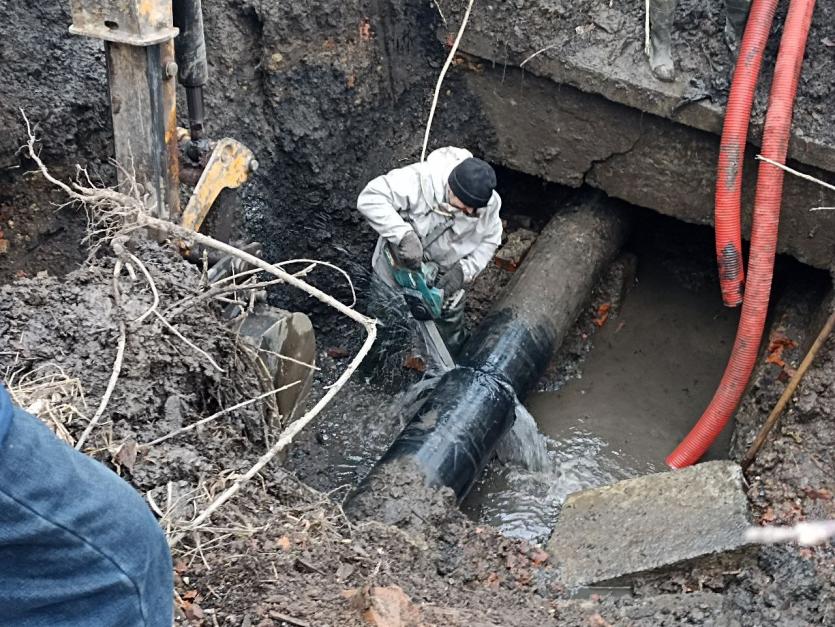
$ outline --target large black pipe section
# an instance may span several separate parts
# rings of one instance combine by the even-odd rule
[[[208,80],[208,70],[201,0],[173,0],[173,25],[179,29],[179,33],[175,40],[175,52],[178,69],[178,80],[184,87],[186,92],[190,134],[193,141],[199,141],[204,135],[204,111],[203,88]]]
[[[353,496],[350,508],[361,515],[370,514],[384,505],[371,503],[382,494],[384,498],[397,498],[404,490],[389,490],[391,481],[400,481],[399,473],[416,473],[428,487],[451,487],[459,500],[464,497],[487,463],[500,439],[512,427],[516,398],[523,399],[536,383],[588,299],[599,273],[619,251],[627,233],[627,221],[623,206],[597,193],[585,195],[551,219],[497,303],[465,346],[457,367],[446,373],[404,430]]]

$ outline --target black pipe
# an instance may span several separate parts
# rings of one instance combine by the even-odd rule
[[[601,194],[588,195],[553,218],[543,230],[522,266],[505,290],[504,294],[467,343],[456,368],[446,373],[398,438],[351,498],[348,511],[361,515],[378,515],[392,509],[384,502],[405,494],[404,489],[388,490],[393,480],[402,483],[404,473],[414,474],[426,486],[451,488],[459,501],[464,497],[487,463],[501,438],[513,425],[516,397],[523,399],[534,386],[586,302],[598,275],[619,250],[626,236],[627,222],[622,208]]]
[[[175,51],[178,68],[178,80],[185,88],[186,92],[190,134],[193,142],[202,138],[204,133],[204,112],[203,89],[208,80],[208,71],[201,0],[173,0],[173,12],[174,26],[180,30],[175,40]]]

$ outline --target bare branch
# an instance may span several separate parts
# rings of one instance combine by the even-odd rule
[[[162,316],[158,311],[154,310],[153,313],[161,323],[180,339],[197,352],[204,356],[211,364],[216,369],[221,372],[226,372],[207,352],[197,346],[180,333],[177,329]]]
[[[426,127],[421,155],[421,162],[425,160],[429,137],[434,116],[442,84],[446,74],[458,49],[459,45],[468,22],[471,10],[474,4],[474,0],[469,0],[469,2],[456,38],[439,76],[435,90]]]
[[[758,154],[755,159],[759,160],[774,166],[784,171],[800,178],[817,184],[831,190],[835,191],[835,186],[832,185],[810,175],[802,173],[787,166]],[[830,207],[820,207],[812,210],[820,210],[831,209]]]
[[[109,381],[106,390],[94,415],[75,445],[75,450],[80,450],[94,428],[98,423],[108,404],[120,374],[123,361],[126,343],[126,328],[123,320],[119,319],[120,334],[117,347],[117,352]],[[122,265],[122,261],[117,259],[114,269],[113,276],[113,286],[114,300],[117,310],[120,306],[120,300],[118,284],[118,278],[121,272]]]
[[[298,385],[301,381],[299,380],[269,391],[258,396],[239,403],[186,426],[176,430],[147,443],[139,445],[143,448],[148,448],[187,432],[216,419],[224,415],[252,404],[258,401]]]
[[[153,313],[156,313],[160,300],[158,292],[154,281],[150,273],[144,263],[132,253],[128,253],[128,255],[133,262],[137,264],[145,276],[151,289],[153,296],[153,302],[150,308],[144,313],[133,321],[136,324],[140,324],[146,318]]]
[[[445,17],[438,1],[439,0],[432,0],[433,5],[435,6],[443,23],[446,28],[448,25],[447,21]]]
[[[563,42],[557,42],[540,49],[533,53],[525,59],[520,63],[519,67],[522,68],[530,61],[539,55],[543,53],[548,50],[552,49],[560,45]]]

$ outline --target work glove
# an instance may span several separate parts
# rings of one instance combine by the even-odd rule
[[[438,287],[444,291],[445,297],[450,297],[464,287],[464,273],[463,268],[460,262],[458,262],[454,265],[442,275],[438,283]]]
[[[418,236],[413,229],[407,232],[396,246],[396,255],[399,261],[407,268],[411,270],[420,271],[423,257],[423,246]]]

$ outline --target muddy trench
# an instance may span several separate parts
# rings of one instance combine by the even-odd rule
[[[711,181],[662,186],[654,200],[673,209],[633,205],[634,167],[659,180],[675,168],[679,123],[636,108],[622,118],[613,103],[597,101],[588,110],[613,114],[605,125],[593,120],[583,136],[583,89],[564,85],[572,123],[560,128],[590,147],[571,155],[536,148],[537,132],[508,136],[496,123],[518,104],[512,124],[554,116],[542,78],[474,55],[503,48],[508,60],[527,53],[524,30],[533,27],[538,49],[549,45],[541,21],[554,19],[553,34],[577,33],[562,47],[573,55],[592,45],[614,50],[617,32],[632,32],[638,9],[614,10],[592,1],[573,8],[558,2],[521,2],[494,32],[481,14],[444,84],[429,148],[460,144],[491,161],[497,173],[504,231],[500,253],[470,287],[465,326],[473,334],[504,293],[548,222],[591,194],[613,204],[631,223],[625,243],[605,267],[538,381],[464,499],[422,483],[418,472],[394,478],[390,492],[409,515],[392,525],[381,510],[361,520],[345,514],[350,500],[438,382],[413,321],[398,301],[385,313],[375,351],[315,420],[203,527],[175,546],[176,623],[184,625],[788,625],[831,624],[835,617],[835,551],[832,544],[749,546],[633,572],[624,579],[577,587],[565,583],[562,556],[554,553],[552,537],[568,495],[668,470],[664,459],[688,432],[715,392],[733,344],[740,311],[722,307],[713,247],[714,231],[693,201]],[[217,205],[206,230],[227,241],[259,241],[264,260],[318,259],[341,267],[351,278],[321,267],[304,276],[310,283],[365,313],[370,297],[370,260],[376,236],[355,209],[357,192],[374,176],[418,159],[431,94],[461,11],[421,0],[319,0],[295,6],[250,0],[203,3],[211,75],[205,103],[212,137],[234,137],[253,150],[261,167],[246,185]],[[27,139],[20,109],[37,127],[39,154],[54,175],[70,181],[82,166],[102,186],[116,182],[105,60],[101,42],[69,35],[70,3],[52,0],[31,11],[10,0],[0,0],[0,23],[20,25],[0,43],[1,57],[13,70],[0,91],[0,368],[8,387],[31,390],[28,408],[49,408],[60,437],[75,442],[106,389],[123,321],[138,319],[156,298],[145,283],[121,276],[122,305],[113,306],[113,252],[106,247],[90,252],[84,212],[42,178],[22,147]],[[225,367],[217,369],[157,321],[129,328],[125,365],[103,420],[85,450],[143,493],[172,536],[267,452],[290,421],[272,405],[250,405],[159,445],[147,443],[264,392],[264,381],[222,313],[227,303],[193,306],[206,281],[202,267],[182,260],[174,245],[136,239],[129,249],[148,264],[163,305],[179,332]],[[751,523],[780,525],[835,517],[835,339],[829,337],[743,483]],[[832,307],[833,280],[815,239],[815,266],[778,254],[763,345],[743,402],[703,461],[739,460],[797,368]],[[278,285],[265,294],[269,306],[308,315],[315,330],[316,371],[298,417],[321,400],[359,349],[363,336],[356,324],[302,292]],[[675,44],[681,70],[712,69],[693,89],[721,105],[727,93],[726,50],[716,42],[698,45],[700,33],[718,33],[719,9],[685,1]],[[824,83],[810,77],[801,84],[800,121],[808,138],[828,141]],[[810,55],[828,56],[828,27],[816,25]],[[808,222],[791,218],[787,228],[800,258]],[[616,29],[579,30],[587,15]],[[710,146],[703,128],[686,150]],[[765,107],[765,94],[758,92],[755,110],[758,125]],[[623,136],[602,137],[625,119]],[[657,141],[659,161],[642,151]],[[490,6],[488,18],[511,9]]]

